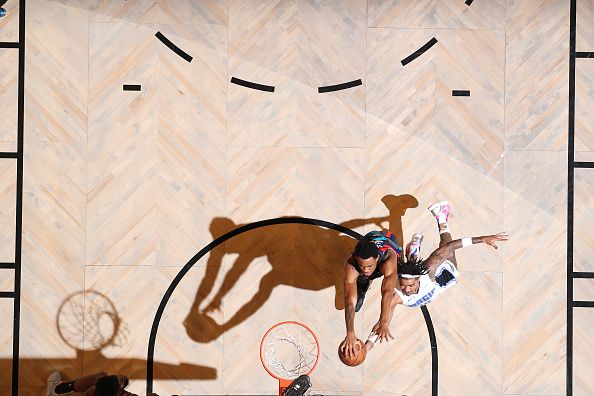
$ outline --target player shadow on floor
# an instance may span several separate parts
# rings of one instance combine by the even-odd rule
[[[237,235],[211,251],[207,263],[207,268],[190,311],[184,322],[185,329],[190,338],[198,342],[206,343],[214,340],[227,331],[243,322],[256,312],[268,299],[276,286],[283,285],[308,290],[317,291],[331,287],[335,287],[335,308],[341,311],[344,307],[343,262],[354,247],[356,241],[351,237],[330,229],[305,224],[281,224],[256,229]],[[223,299],[234,293],[233,288],[251,264],[260,257],[265,257],[272,268],[259,279],[258,291],[232,315],[226,314],[229,319],[220,324],[212,316],[222,309]],[[389,212],[387,216],[365,219],[355,219],[340,223],[341,226],[352,229],[367,225],[375,225],[377,230],[386,226],[393,231],[402,244],[403,238],[402,219],[407,209],[418,207],[418,200],[411,195],[405,194],[400,196],[388,195],[381,199]],[[209,228],[215,239],[241,226],[226,218],[214,218]],[[223,258],[227,254],[236,254],[237,257],[225,275],[222,284],[207,304],[206,299],[213,292],[214,286],[222,266]]]

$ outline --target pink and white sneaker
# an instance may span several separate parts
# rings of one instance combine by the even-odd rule
[[[407,245],[405,250],[407,259],[410,260],[420,255],[421,247],[422,242],[424,238],[422,234],[418,233],[417,233],[413,235],[411,240]]]
[[[438,223],[447,223],[451,209],[451,207],[448,201],[440,201],[442,202],[435,203],[428,207],[428,209],[436,219],[437,219]]]

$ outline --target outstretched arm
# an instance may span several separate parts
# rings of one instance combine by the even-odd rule
[[[441,246],[434,251],[424,263],[429,270],[431,272],[451,255],[454,250],[474,244],[484,243],[489,245],[496,249],[498,248],[496,243],[500,241],[505,241],[509,239],[507,232],[502,232],[492,235],[480,236],[469,238],[464,238],[453,240]]]
[[[355,347],[357,339],[354,327],[355,307],[357,300],[357,286],[356,284],[358,273],[348,262],[345,262],[344,267],[344,278],[345,300],[345,313],[346,335],[340,347],[347,357],[351,357],[355,355]]]
[[[384,278],[382,282],[381,291],[381,296],[382,294],[380,317],[377,323],[372,330],[379,338],[380,342],[387,341],[391,338],[394,339],[389,330],[389,326],[392,314],[392,306],[397,279],[397,272],[396,268],[397,256],[391,252],[389,257],[383,265],[382,270],[384,274]]]

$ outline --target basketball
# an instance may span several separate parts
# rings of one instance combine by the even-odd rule
[[[358,338],[355,348],[355,356],[350,358],[345,355],[341,350],[339,345],[338,351],[338,355],[340,359],[345,365],[350,366],[357,366],[361,364],[365,359],[367,350],[364,346],[364,342]]]

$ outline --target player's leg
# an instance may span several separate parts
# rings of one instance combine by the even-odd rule
[[[452,241],[452,238],[448,223],[449,215],[451,211],[451,206],[447,201],[443,201],[431,205],[428,209],[431,213],[436,219],[438,224],[438,229],[440,236],[440,246]],[[451,251],[453,252],[446,259],[450,261],[457,267],[457,264],[455,255],[455,251]]]
[[[69,382],[62,381],[60,373],[56,371],[51,374],[48,378],[48,385],[46,395],[56,395],[65,394],[73,392],[84,392],[93,387],[98,379],[107,376],[107,373],[101,372],[81,377]]]
[[[365,297],[366,293],[370,286],[372,281],[368,279],[369,278],[363,276],[359,276],[357,279],[357,301],[355,307],[355,312],[358,312],[361,308],[363,304]]]

